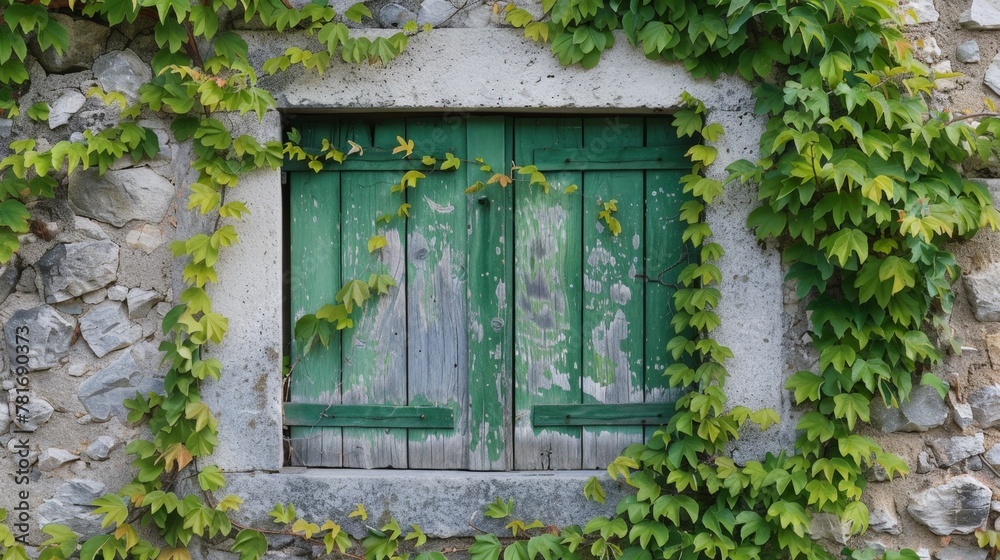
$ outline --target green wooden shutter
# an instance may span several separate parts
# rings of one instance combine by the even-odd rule
[[[288,163],[291,252],[291,304],[293,319],[332,300],[341,282],[375,273],[391,273],[400,286],[356,315],[356,328],[341,332],[328,350],[318,349],[303,358],[292,375],[285,421],[290,427],[292,464],[320,466],[471,469],[476,470],[602,468],[629,443],[641,441],[670,414],[675,396],[662,379],[669,337],[669,300],[683,254],[677,217],[682,198],[679,186],[686,147],[677,140],[667,118],[511,118],[477,117],[414,118],[373,122],[310,122],[303,136],[305,145],[319,146],[324,137],[343,147],[348,139],[366,147],[365,155],[317,174]],[[403,195],[388,193],[405,170],[428,168],[390,153],[397,136],[415,140],[419,155],[451,153],[465,161],[459,172],[435,171]],[[463,192],[470,183],[488,178],[471,159],[480,156],[497,171],[509,169],[509,162],[539,167],[551,182],[551,194],[522,182],[505,189],[495,185],[469,196]],[[379,214],[393,214],[405,199],[411,216],[376,228],[389,241],[386,247],[370,255],[366,248]],[[598,221],[599,201],[617,199],[623,233],[613,238]],[[570,183],[581,187],[576,193],[562,193]]]
[[[520,469],[555,469],[604,468],[627,445],[644,441],[648,434],[645,426],[662,424],[670,414],[677,393],[668,389],[663,378],[666,341],[670,339],[669,304],[676,275],[685,256],[680,240],[679,208],[683,198],[679,185],[685,150],[666,118],[610,118],[574,119],[518,119],[515,123],[515,160],[534,163],[550,180],[552,193],[546,195],[536,187],[520,184],[516,186],[515,249],[515,404],[515,468]],[[622,232],[614,238],[597,218],[602,202],[616,199]],[[580,188],[574,196],[561,194],[572,183]]]

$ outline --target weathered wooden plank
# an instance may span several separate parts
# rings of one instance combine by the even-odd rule
[[[577,469],[581,467],[580,428],[534,428],[531,424],[531,408],[536,404],[579,403],[581,398],[580,386],[581,358],[581,198],[579,194],[563,195],[563,189],[570,184],[581,182],[581,173],[558,172],[546,174],[553,190],[550,195],[522,180],[515,187],[515,287],[514,291],[515,319],[515,418],[514,422],[515,470]],[[525,119],[515,120],[515,161],[520,165],[529,165],[535,149],[542,147],[577,148],[582,146],[582,126],[578,119]]]
[[[513,306],[509,304],[513,283],[513,234],[512,189],[492,185],[486,189],[466,197],[470,249],[467,256],[468,286],[468,367],[470,410],[470,447],[469,468],[473,470],[509,470],[513,464],[512,403],[513,347]],[[511,158],[509,143],[512,135],[508,128],[513,122],[500,117],[471,117],[468,122],[468,153],[471,158],[481,157],[498,172],[503,172]],[[469,164],[466,168],[467,185],[486,178],[478,166]]]
[[[688,162],[684,156],[684,152],[675,147],[658,146],[654,147],[631,146],[625,147],[609,144],[618,138],[635,133],[636,121],[640,129],[638,133],[641,139],[641,119],[622,119],[622,123],[629,121],[633,123],[612,131],[603,125],[603,121],[587,120],[594,126],[601,126],[602,134],[592,139],[590,146],[578,149],[564,149],[544,148],[536,150],[534,156],[534,163],[540,171],[579,170],[584,168],[590,171],[650,170],[661,169],[675,169]],[[596,141],[598,150],[593,146]]]
[[[442,406],[452,408],[458,421],[455,429],[447,430],[410,429],[408,434],[409,468],[464,469],[468,467],[468,353],[466,323],[466,290],[465,256],[468,250],[464,174],[461,170],[431,171],[408,194],[410,217],[407,221],[407,281],[408,391],[410,404]],[[414,140],[420,153],[440,154],[441,162],[446,152],[465,160],[466,136],[464,121],[452,127],[438,119],[412,118],[407,120],[406,137]]]
[[[674,410],[673,403],[640,403],[609,405],[603,403],[593,404],[535,405],[532,411],[532,421],[535,426],[657,426],[668,421]]]
[[[680,206],[691,197],[683,193],[680,178],[688,172],[682,168],[674,171],[650,171],[646,177],[646,230],[645,263],[642,271],[648,278],[646,285],[645,322],[646,343],[645,352],[645,401],[650,402],[674,402],[684,390],[670,388],[663,371],[674,361],[666,350],[667,343],[675,334],[670,324],[673,297],[678,274],[693,257],[686,252],[681,240],[684,225],[679,219]],[[678,142],[673,126],[665,119],[651,119],[647,120],[646,145],[667,145]],[[650,437],[657,427],[646,427],[646,438]]]
[[[335,405],[290,403],[285,406],[284,415],[284,426],[320,426],[343,427],[388,428],[429,428],[450,430],[455,428],[455,415],[452,408],[428,406],[355,405]]]
[[[344,333],[343,380],[343,404],[407,405],[406,382],[406,326],[405,255],[404,224],[400,221],[376,227],[377,217],[394,209],[389,206],[389,188],[400,179],[400,172],[377,172],[342,172],[343,245],[342,266],[344,280],[358,279],[366,281],[371,273],[388,273],[402,286],[376,298],[360,312],[355,312],[355,327]],[[407,464],[406,429],[380,429],[344,428],[344,466],[359,468],[405,468]],[[402,121],[390,121],[376,126],[373,140],[369,137],[367,125],[354,127],[352,140],[362,145],[378,144],[394,146],[396,136],[405,134]],[[386,238],[388,244],[370,255],[367,248],[369,239],[376,233]]]
[[[643,258],[644,213],[643,186],[644,173],[640,171],[593,171],[586,167],[582,191],[584,199],[583,228],[583,326],[584,344],[582,382],[584,402],[601,403],[610,407],[626,403],[641,403],[643,399],[643,282],[634,276]],[[583,428],[583,469],[603,469],[629,445],[643,442],[643,427],[623,427],[602,426]],[[604,151],[617,146],[616,152],[643,146],[643,123],[641,118],[622,118],[618,128],[609,130],[601,119],[585,119],[584,124],[584,150],[594,159],[602,159]],[[614,215],[623,230],[614,237],[598,216],[603,209],[602,202],[616,200],[618,210]]]
[[[299,172],[290,174],[289,183],[291,266],[290,304],[293,321],[333,300],[340,282],[340,175],[333,173],[316,174]],[[297,343],[292,344],[292,360],[297,362],[291,376],[289,389],[291,402],[331,404],[340,402],[341,346],[340,335],[332,337],[330,348],[315,347],[308,355],[301,356]],[[294,466],[313,466],[340,467],[342,463],[342,441],[340,429],[293,427],[290,431],[290,463]],[[329,132],[329,127],[321,127],[316,133]]]

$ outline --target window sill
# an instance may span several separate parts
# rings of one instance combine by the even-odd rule
[[[612,514],[618,499],[629,493],[630,487],[620,482],[612,482],[605,471],[535,471],[501,472],[370,470],[285,468],[277,472],[228,473],[226,491],[240,496],[244,501],[239,516],[266,528],[272,523],[266,513],[278,502],[293,503],[300,516],[317,523],[329,518],[342,525],[356,538],[364,537],[370,528],[377,529],[394,517],[403,527],[416,522],[429,537],[443,538],[475,536],[480,530],[503,534],[508,521],[485,518],[483,514],[486,505],[498,498],[514,500],[514,517],[529,522],[538,519],[546,525],[564,526],[575,524],[583,525],[593,517]],[[600,478],[607,495],[606,504],[584,500],[583,486],[594,475]],[[369,516],[365,523],[347,516],[359,503],[364,504]]]

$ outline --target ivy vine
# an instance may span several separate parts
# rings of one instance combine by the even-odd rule
[[[893,0],[543,0],[541,20],[511,3],[503,8],[507,22],[550,48],[563,64],[596,65],[619,31],[647,57],[681,63],[695,78],[737,74],[755,82],[756,111],[768,117],[759,160],[733,163],[729,179],[756,183],[761,203],[748,220],[760,238],[777,238],[800,298],[808,301],[819,370],[795,373],[786,384],[804,411],[795,450],[738,465],[723,452],[747,421],[766,427],[778,420],[774,412],[727,407],[724,388],[729,350],[714,339],[721,273],[715,264],[722,255],[703,214],[725,186],[701,173],[718,155],[712,145],[724,131],[707,121],[705,106],[688,96],[674,118],[679,133],[705,140],[687,153],[694,167],[682,184],[695,197],[682,208],[684,236],[700,257],[681,272],[672,323],[677,335],[665,349],[676,362],[666,370],[672,386],[692,388],[676,405],[677,413],[647,443],[626,448],[607,470],[637,490],[618,504],[615,516],[554,532],[514,518],[508,538],[480,535],[468,551],[474,560],[595,557],[634,560],[661,558],[833,558],[807,534],[814,514],[834,514],[859,534],[868,526],[863,469],[877,463],[891,476],[907,474],[907,464],[855,430],[876,398],[890,406],[905,401],[916,381],[947,391],[933,370],[941,361],[958,268],[944,243],[1000,223],[988,191],[957,171],[967,157],[988,160],[997,154],[1000,119],[995,114],[955,115],[928,107],[936,76],[912,55]],[[297,65],[322,73],[335,55],[350,63],[387,63],[401,52],[418,27],[374,39],[358,36],[329,7],[313,3],[297,9],[276,0],[118,0],[25,2],[0,0],[0,108],[8,118],[19,116],[18,96],[28,83],[27,42],[62,53],[69,35],[49,13],[57,7],[116,26],[132,24],[141,14],[155,20],[154,76],[133,106],[114,93],[90,92],[122,107],[120,124],[40,151],[32,139],[15,140],[0,165],[0,261],[8,262],[30,224],[24,199],[53,197],[58,174],[94,167],[103,172],[126,154],[135,161],[157,155],[156,134],[136,123],[143,112],[173,113],[172,134],[193,146],[199,179],[191,186],[188,207],[218,217],[214,231],[172,244],[173,253],[187,260],[179,303],[164,317],[161,350],[169,367],[163,395],[138,395],[127,402],[130,422],[147,421],[152,436],[127,446],[138,474],[130,484],[94,502],[110,532],[83,541],[65,527],[49,525],[39,553],[41,560],[92,559],[188,560],[190,539],[231,536],[241,560],[258,560],[266,550],[268,531],[297,535],[333,554],[372,560],[399,558],[400,539],[423,547],[426,538],[416,525],[406,532],[393,520],[357,544],[332,519],[317,523],[300,518],[292,505],[278,504],[271,513],[277,528],[244,528],[230,515],[241,503],[237,496],[215,497],[224,488],[225,476],[215,468],[198,465],[217,445],[217,420],[199,395],[202,382],[222,376],[223,364],[209,354],[229,330],[227,319],[213,310],[205,285],[219,281],[214,267],[225,249],[238,242],[237,224],[249,210],[225,195],[247,170],[278,167],[302,148],[231,134],[214,112],[263,113],[274,106],[238,32],[221,28],[220,9],[237,10],[277,31],[303,30],[317,39],[317,50],[291,48],[259,69],[272,74]],[[320,310],[295,334],[307,341],[347,326],[359,294],[390,289],[391,277],[346,284],[336,303]],[[523,177],[548,189],[528,166],[491,176],[470,190]],[[27,560],[27,552],[1,524],[2,560]],[[324,146],[322,158],[340,161],[363,146]],[[191,470],[202,493],[179,496],[176,483]],[[492,517],[512,517],[513,504],[499,500],[486,509]],[[447,155],[424,163],[442,170],[462,164]],[[136,526],[155,526],[163,543],[145,540]],[[981,531],[979,545],[997,550],[997,533]],[[357,5],[342,15],[353,22],[372,15]],[[583,489],[590,499],[605,500],[596,479]],[[24,111],[29,119],[45,119],[47,107],[38,104]],[[613,231],[614,201],[604,202],[602,217]],[[886,552],[883,558],[917,558],[912,551]],[[419,560],[441,560],[440,551],[419,552]],[[399,139],[401,152],[412,153],[413,140]],[[845,551],[852,558],[874,558],[876,553]],[[367,518],[362,505],[350,515]]]

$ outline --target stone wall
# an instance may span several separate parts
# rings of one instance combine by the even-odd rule
[[[85,533],[100,529],[87,504],[97,495],[120,486],[133,476],[123,447],[140,433],[126,423],[122,398],[162,386],[157,327],[181,289],[179,270],[170,255],[169,242],[205,230],[207,224],[186,210],[186,187],[195,179],[188,146],[173,141],[166,118],[148,113],[140,124],[157,130],[162,151],[155,159],[134,164],[127,157],[102,177],[91,170],[60,178],[56,199],[32,203],[32,232],[23,236],[20,253],[0,271],[0,316],[5,343],[0,412],[0,460],[13,476],[0,479],[0,507],[29,512],[31,541],[39,542],[38,523],[59,522]],[[956,349],[940,372],[953,387],[945,402],[924,387],[899,411],[873,411],[872,427],[863,430],[908,461],[912,475],[902,481],[885,482],[885,473],[872,471],[866,499],[872,511],[871,531],[851,545],[920,548],[925,558],[986,558],[968,534],[977,527],[996,524],[1000,503],[994,495],[1000,475],[1000,235],[987,233],[954,246],[965,274],[956,285],[956,309],[951,321]],[[715,84],[685,81],[682,70],[655,65],[630,52],[590,72],[556,68],[547,49],[514,38],[516,32],[494,30],[455,63],[491,59],[499,66],[478,73],[460,72],[462,83],[451,83],[447,70],[438,75],[442,45],[470,45],[470,36],[442,31],[412,40],[412,50],[387,70],[399,74],[388,80],[383,68],[332,68],[323,80],[307,76],[272,82],[284,111],[386,108],[408,110],[536,107],[540,110],[670,109],[679,90],[689,86],[712,107],[731,135],[727,158],[751,157],[756,125],[740,128],[752,120],[743,87],[730,80]],[[241,403],[234,414],[221,411],[220,462],[229,471],[276,470],[281,457],[277,439],[280,336],[254,316],[263,310],[246,308],[247,290],[275,294],[280,279],[242,274],[266,248],[271,263],[280,263],[279,225],[273,220],[278,174],[266,174],[250,182],[256,222],[219,272],[226,290],[216,290],[220,310],[232,317],[233,338],[220,351],[232,384],[208,389],[205,397],[223,401],[240,386],[261,386],[261,405]],[[763,384],[755,372],[767,366],[784,375],[814,364],[800,304],[786,287],[783,316],[778,265],[773,250],[761,251],[740,224],[753,201],[749,192],[738,192],[721,201],[713,218],[718,234],[732,240],[727,268],[725,342],[739,351],[733,367],[735,400],[755,406],[774,406],[787,415],[788,399],[774,378]],[[35,138],[40,149],[116,122],[118,109],[86,95],[94,84],[136,100],[138,85],[151,76],[147,62],[156,48],[149,26],[113,31],[91,22],[58,15],[71,34],[71,47],[64,57],[40,53],[31,67],[31,86],[21,99],[22,108],[44,100],[51,106],[48,122],[0,119],[0,140]],[[950,80],[935,98],[940,108],[978,112],[984,97],[1000,94],[999,40],[1000,2],[920,0],[909,3],[914,19],[908,29],[924,60],[940,71],[960,71],[966,76]],[[409,0],[397,3],[372,1],[373,26],[393,28],[410,19],[445,27],[498,28],[500,21],[493,4],[454,0]],[[752,329],[772,339],[752,340],[742,320],[773,308],[775,328]],[[750,456],[788,442],[785,437],[752,440],[736,451]],[[255,454],[257,439],[242,436],[247,414],[257,419],[268,454]],[[822,518],[815,525],[815,536],[843,542],[843,527]],[[270,139],[277,135],[277,114],[260,124],[235,123]],[[261,476],[252,471],[232,478],[235,486],[259,493]],[[256,35],[255,60],[273,54],[272,37]],[[626,96],[588,86],[596,82],[631,89]],[[418,77],[427,91],[407,94]],[[281,311],[272,297],[264,314]],[[595,73],[633,70],[631,77]],[[501,101],[487,99],[482,91],[496,92]],[[1000,183],[989,182],[995,197],[1000,195]],[[16,376],[18,364],[31,373]],[[294,488],[295,478],[279,480]],[[614,52],[628,49],[623,39]]]

